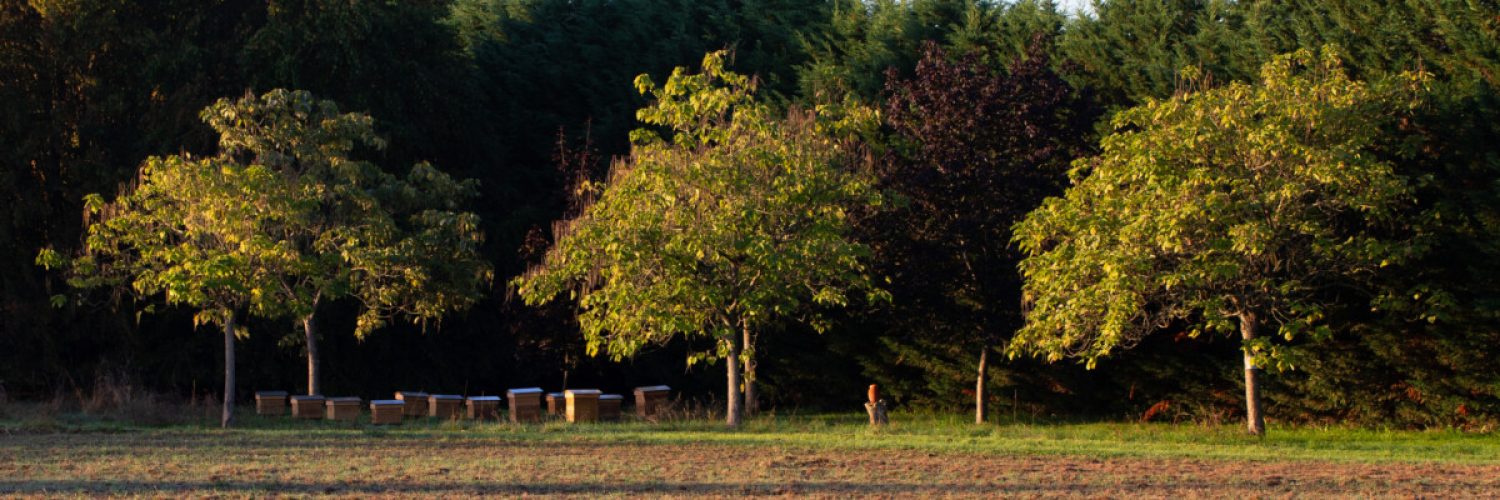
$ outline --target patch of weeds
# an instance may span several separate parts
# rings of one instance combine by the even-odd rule
[[[59,433],[68,431],[69,427],[56,418],[49,416],[39,416],[25,419],[20,421],[16,427],[16,433]]]

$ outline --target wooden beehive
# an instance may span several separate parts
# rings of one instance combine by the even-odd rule
[[[533,422],[541,420],[541,403],[543,391],[539,388],[514,388],[507,391],[507,396],[509,407],[510,420],[517,423],[524,422]]]
[[[463,412],[463,397],[458,395],[443,395],[436,394],[428,396],[428,416],[449,419],[457,419],[461,417]]]
[[[600,391],[592,389],[565,390],[566,408],[566,417],[569,422],[592,422],[599,420],[599,401]]]
[[[291,396],[291,403],[292,413],[295,418],[304,419],[319,419],[323,418],[325,409],[325,397],[317,395],[304,395],[302,396]]]
[[[475,397],[469,397],[466,402],[467,413],[467,417],[471,419],[499,419],[500,398],[496,396],[477,396]]]
[[[256,410],[258,415],[283,415],[286,413],[288,393],[285,391],[259,391],[255,393],[256,405]]]
[[[357,420],[360,414],[361,398],[355,397],[334,397],[325,399],[326,414],[326,418],[330,420],[351,421]]]
[[[549,415],[560,416],[564,414],[566,405],[565,398],[563,393],[546,393],[547,412]]]
[[[637,415],[643,419],[654,420],[659,417],[661,413],[666,407],[670,388],[664,385],[637,387],[634,391],[636,411]]]
[[[404,402],[404,415],[410,417],[420,417],[428,414],[428,394],[424,392],[406,391],[399,391],[394,394],[396,399]]]
[[[370,402],[371,416],[371,423],[376,425],[395,424],[401,423],[405,410],[406,405],[404,401],[398,400],[375,400]]]
[[[623,401],[623,396],[618,394],[604,394],[599,396],[598,403],[598,413],[599,419],[609,421],[621,419],[621,408]]]

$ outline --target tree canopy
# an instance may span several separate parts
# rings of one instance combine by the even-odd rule
[[[201,117],[220,134],[220,155],[198,161],[186,154],[146,160],[136,185],[108,204],[95,194],[87,209],[99,218],[90,224],[84,252],[71,262],[53,250],[43,250],[37,262],[49,267],[66,265],[74,287],[127,287],[146,299],[161,294],[168,305],[184,305],[201,310],[194,323],[219,323],[226,331],[226,426],[231,417],[234,316],[242,312],[266,318],[295,317],[304,323],[309,361],[309,393],[318,393],[316,340],[313,319],[321,301],[353,296],[364,304],[354,334],[361,338],[397,314],[424,322],[473,303],[490,276],[489,265],[478,256],[482,237],[475,214],[460,211],[458,205],[473,192],[472,182],[459,182],[426,164],[417,165],[405,181],[347,156],[357,145],[382,146],[368,115],[340,113],[333,102],[316,100],[308,92],[275,90],[260,96],[221,100],[203,110]]]
[[[233,423],[235,339],[248,333],[236,327],[236,315],[246,312],[271,318],[286,313],[295,303],[288,299],[277,275],[299,266],[299,255],[286,240],[275,236],[291,225],[298,214],[313,207],[273,170],[260,165],[242,165],[220,158],[195,159],[185,156],[151,157],[142,165],[136,185],[107,204],[99,194],[89,197],[86,211],[91,217],[83,253],[71,261],[53,250],[43,250],[36,261],[47,268],[66,266],[71,285],[82,288],[105,287],[128,290],[147,300],[159,296],[168,304],[195,308],[194,325],[213,324],[224,329],[225,388],[221,424],[226,427]]]
[[[491,278],[490,265],[479,255],[483,237],[477,216],[461,210],[461,205],[476,194],[477,182],[455,180],[424,162],[413,167],[405,180],[389,174],[373,163],[353,158],[356,147],[382,149],[386,142],[376,134],[370,115],[340,112],[334,102],[315,99],[309,92],[275,89],[263,95],[221,100],[203,111],[204,118],[219,134],[222,153],[243,163],[263,166],[277,172],[311,208],[296,214],[287,226],[268,236],[282,238],[297,255],[298,265],[281,269],[277,275],[288,314],[302,323],[309,364],[308,393],[319,394],[316,316],[320,304],[352,296],[362,304],[353,334],[360,339],[397,316],[425,322],[473,304]]]
[[[661,87],[644,75],[636,80],[638,89],[655,100],[637,114],[644,123],[663,130],[637,129],[631,157],[614,165],[608,181],[598,188],[598,198],[577,218],[559,225],[555,244],[541,265],[513,282],[527,303],[542,304],[565,292],[580,305],[579,321],[591,353],[603,352],[614,358],[629,356],[646,344],[663,342],[678,336],[710,338],[715,346],[691,359],[730,359],[730,425],[738,424],[736,367],[743,346],[739,336],[795,315],[821,327],[815,305],[847,305],[852,293],[881,294],[864,263],[869,250],[850,238],[850,214],[880,203],[851,135],[872,126],[872,113],[862,109],[793,111],[781,118],[770,106],[754,101],[755,80],[724,70],[724,53],[705,55],[700,74],[678,68]]]
[[[1117,132],[1103,139],[1101,155],[1077,161],[1070,175],[1073,184],[1063,197],[1051,198],[1016,227],[1015,240],[1029,256],[1021,262],[1028,319],[1011,344],[1012,355],[1035,354],[1054,360],[1077,356],[1093,367],[1098,359],[1139,342],[1146,335],[1178,325],[1194,337],[1202,332],[1242,333],[1248,384],[1254,368],[1291,363],[1272,339],[1328,335],[1329,291],[1368,279],[1382,267],[1412,258],[1422,247],[1392,234],[1402,207],[1412,202],[1412,182],[1382,155],[1381,142],[1383,127],[1418,104],[1427,77],[1416,73],[1378,86],[1348,79],[1331,48],[1318,55],[1303,50],[1266,64],[1259,85],[1238,83],[1186,93],[1121,112],[1112,121]],[[1258,401],[1252,401],[1252,433],[1263,429],[1255,420]],[[1262,324],[1276,329],[1271,336],[1257,333]]]

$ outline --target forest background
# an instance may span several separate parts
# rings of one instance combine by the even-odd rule
[[[390,0],[0,0],[0,287],[0,393],[12,399],[40,399],[123,379],[149,390],[185,396],[212,392],[221,372],[218,335],[193,327],[192,310],[140,315],[143,305],[99,293],[54,305],[68,284],[33,263],[39,248],[78,249],[85,194],[115,192],[149,155],[212,152],[217,138],[198,112],[219,98],[293,87],[372,116],[388,147],[363,153],[397,169],[425,160],[455,177],[480,181],[480,197],[468,208],[480,215],[496,280],[472,310],[424,325],[395,324],[356,341],[356,304],[334,304],[322,318],[323,393],[372,397],[400,389],[495,395],[510,387],[601,387],[613,391],[664,382],[691,398],[711,399],[723,386],[722,369],[684,364],[691,342],[670,342],[623,362],[587,357],[572,309],[565,304],[530,309],[504,286],[538,260],[549,244],[551,223],[567,215],[576,176],[602,177],[610,157],[629,153],[628,135],[645,100],[631,84],[639,73],[662,77],[677,66],[693,67],[708,51],[731,49],[733,71],[756,75],[770,101],[806,105],[853,100],[890,110],[888,79],[908,80],[933,41],[943,54],[1005,76],[1038,59],[1065,84],[1067,117],[1085,120],[1055,138],[1064,161],[1094,153],[1113,112],[1184,91],[1180,70],[1193,65],[1217,82],[1256,81],[1261,64],[1292,50],[1337,46],[1352,78],[1372,81],[1417,68],[1433,73],[1433,102],[1403,125],[1403,134],[1420,138],[1421,153],[1398,164],[1403,173],[1416,179],[1426,248],[1423,258],[1382,271],[1381,286],[1410,291],[1410,300],[1372,311],[1367,300],[1337,298],[1329,316],[1331,336],[1291,342],[1296,368],[1267,380],[1268,413],[1278,419],[1418,427],[1485,425],[1500,415],[1500,289],[1496,281],[1500,233],[1500,6],[1492,0],[1294,1],[1112,0],[1068,12],[1051,2],[780,0]],[[901,266],[923,260],[923,248],[882,246],[882,230],[864,233],[878,249],[874,266],[891,277],[889,303],[861,304],[833,313],[824,334],[795,324],[761,334],[756,354],[761,406],[781,411],[857,408],[867,383],[879,383],[899,407],[954,411],[973,405],[975,365],[983,349],[994,349],[984,392],[994,413],[1053,418],[1233,419],[1241,407],[1238,339],[1167,333],[1087,369],[1077,363],[1003,358],[1003,343],[1019,326],[1019,312],[977,308],[954,280],[926,279]],[[302,331],[290,321],[253,321],[239,348],[240,389],[305,389]],[[1019,279],[1002,268],[986,286],[995,295],[1019,294]]]

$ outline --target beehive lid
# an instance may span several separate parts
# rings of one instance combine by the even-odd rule
[[[400,406],[404,405],[404,402],[400,400],[393,400],[373,400],[370,402],[372,406]]]
[[[414,391],[397,391],[396,394],[397,399],[423,399],[427,398],[428,394],[424,392]]]
[[[320,395],[300,395],[298,396],[291,396],[291,400],[296,401],[321,401],[326,399]]]
[[[475,397],[469,397],[468,399],[469,401],[484,402],[496,402],[500,401],[500,397],[496,396],[477,396]]]
[[[283,391],[257,391],[255,394],[257,398],[263,397],[267,398],[278,397],[287,397],[289,392]]]
[[[575,389],[565,391],[566,394],[572,396],[588,395],[592,395],[596,396],[601,394],[601,390],[591,389]]]
[[[363,400],[358,397],[332,397],[326,399],[327,402],[335,404],[359,404]]]
[[[464,398],[459,395],[437,394],[433,394],[428,397],[433,400],[461,400]]]
[[[559,398],[564,397],[563,393],[558,392],[556,393],[548,393],[546,396],[549,398]]]
[[[623,400],[623,396],[618,394],[604,394],[599,396],[599,400]]]
[[[531,387],[527,388],[513,388],[508,390],[507,393],[512,396],[520,394],[539,394],[543,392],[541,388],[535,387]]]
[[[647,386],[634,388],[636,392],[665,392],[670,391],[670,387],[665,385],[658,385],[654,386]]]

